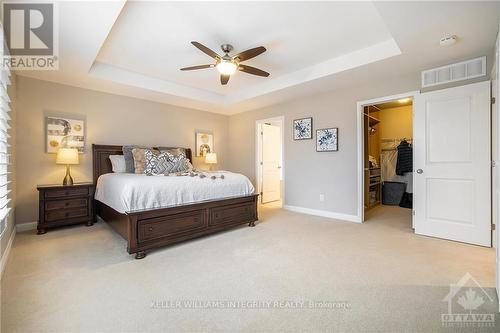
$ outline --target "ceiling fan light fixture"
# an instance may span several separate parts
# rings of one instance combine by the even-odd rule
[[[262,77],[269,77],[269,73],[258,68],[242,64],[240,63],[256,57],[266,51],[266,48],[262,46],[252,48],[231,56],[229,54],[233,49],[232,45],[226,44],[221,45],[221,48],[225,56],[221,56],[212,50],[200,43],[192,40],[191,44],[210,57],[215,61],[215,63],[203,65],[199,65],[181,68],[180,71],[188,71],[212,68],[216,68],[220,74],[220,81],[222,85],[226,85],[231,77],[237,70],[245,73]]]
[[[221,60],[216,66],[217,70],[223,75],[230,75],[234,74],[238,67],[237,64],[232,61],[228,60]]]

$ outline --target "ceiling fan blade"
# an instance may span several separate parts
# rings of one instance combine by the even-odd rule
[[[231,75],[225,75],[221,74],[220,78],[221,82],[222,85],[226,85],[228,83],[230,76]]]
[[[240,62],[241,61],[245,61],[255,57],[261,54],[266,51],[266,48],[262,46],[254,48],[250,49],[249,49],[238,54],[232,57],[234,59],[238,58]]]
[[[238,67],[238,71],[239,70],[246,73],[264,77],[268,77],[270,75],[269,73],[254,67],[240,64]]]
[[[215,59],[219,59],[221,58],[217,53],[205,46],[198,42],[194,41],[191,42],[191,43],[200,50],[211,57]]]
[[[183,71],[196,70],[201,69],[212,68],[216,66],[212,64],[207,64],[209,65],[200,65],[188,67],[182,68],[179,70]]]

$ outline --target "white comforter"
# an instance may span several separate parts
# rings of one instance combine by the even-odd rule
[[[95,199],[107,205],[120,213],[130,212],[138,210],[166,207],[209,200],[251,195],[255,190],[248,178],[240,174],[223,171],[212,173],[206,173],[206,178],[183,176],[148,176],[140,174],[120,173],[112,173],[101,175],[98,180],[95,195]],[[210,179],[210,175],[224,175],[224,179]]]

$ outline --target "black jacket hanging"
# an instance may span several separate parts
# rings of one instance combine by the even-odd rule
[[[403,139],[397,148],[398,154],[397,158],[396,171],[396,175],[404,175],[404,173],[411,172],[413,171],[413,155],[412,148],[409,143]]]

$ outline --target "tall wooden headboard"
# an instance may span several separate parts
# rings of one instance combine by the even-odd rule
[[[123,155],[122,146],[120,145],[104,145],[92,144],[93,168],[93,179],[94,185],[101,174],[112,173],[112,169],[111,162],[109,158],[110,155]],[[186,156],[192,164],[192,153],[190,148],[182,148],[185,152]],[[179,147],[169,147],[165,149],[173,149]]]

